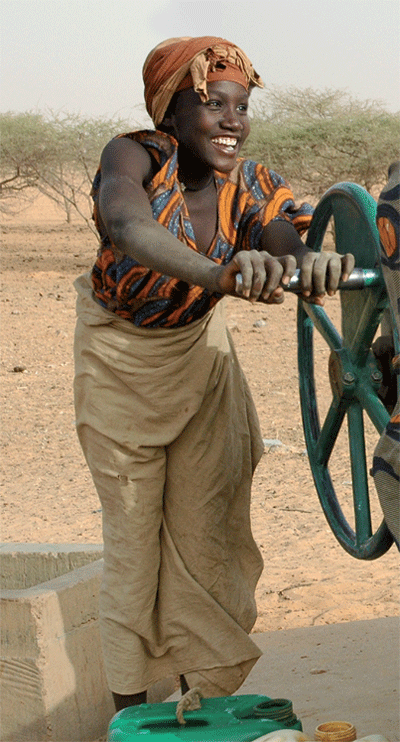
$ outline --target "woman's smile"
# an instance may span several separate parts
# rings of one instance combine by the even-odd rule
[[[219,149],[228,154],[234,153],[238,148],[238,139],[233,137],[222,136],[216,137],[211,140],[214,146]]]

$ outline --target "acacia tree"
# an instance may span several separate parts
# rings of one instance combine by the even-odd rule
[[[106,143],[118,133],[129,130],[129,122],[119,119],[104,119],[92,118],[86,119],[79,115],[73,114],[53,114],[52,122],[53,140],[56,144],[56,156],[52,159],[51,167],[43,168],[38,183],[39,190],[64,209],[68,223],[74,210],[79,215],[94,232],[91,218],[91,203],[90,194],[92,181],[98,166],[101,152]]]
[[[255,159],[283,175],[303,194],[318,199],[329,186],[341,181],[352,181],[364,186],[369,192],[374,185],[385,180],[389,164],[398,158],[400,138],[400,115],[387,112],[377,101],[357,101],[341,90],[286,89],[270,88],[255,107],[252,119],[252,131],[244,149],[245,156]]]
[[[90,193],[92,180],[96,171],[102,149],[109,140],[118,133],[130,130],[131,125],[125,120],[115,118],[111,119],[84,118],[80,115],[49,112],[46,117],[41,113],[9,113],[0,115],[0,131],[1,135],[0,156],[0,179],[2,204],[5,198],[14,198],[24,192],[33,192],[33,188],[44,194],[64,210],[68,223],[74,210],[92,230]]]
[[[51,126],[40,113],[25,112],[17,114],[10,112],[0,115],[0,193],[3,211],[6,203],[15,202],[16,198],[31,192],[33,187],[37,187],[40,179],[40,172],[49,167],[55,155],[55,151],[51,144]]]

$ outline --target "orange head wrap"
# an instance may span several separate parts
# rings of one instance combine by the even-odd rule
[[[146,58],[143,68],[146,108],[156,127],[161,123],[172,97],[176,92],[191,87],[198,93],[203,101],[208,100],[207,83],[218,80],[228,80],[237,82],[247,89],[254,86],[263,87],[263,82],[254,69],[249,59],[240,48],[226,40],[216,37],[185,37],[168,39],[154,48]]]

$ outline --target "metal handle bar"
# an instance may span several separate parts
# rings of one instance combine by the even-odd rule
[[[379,271],[374,269],[369,269],[355,268],[346,282],[339,280],[338,289],[341,290],[360,290],[369,287],[380,285],[382,279]],[[301,294],[302,292],[300,281],[300,270],[297,269],[287,285],[281,285],[285,292],[286,291],[297,294]],[[242,276],[239,272],[236,276],[236,291],[240,294],[242,283]]]

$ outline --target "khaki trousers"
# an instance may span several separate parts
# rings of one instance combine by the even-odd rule
[[[262,569],[261,557],[250,530],[250,491],[253,472],[263,450],[258,421],[250,393],[225,326],[221,302],[209,315],[181,329],[143,329],[102,309],[92,298],[89,277],[83,276],[75,282],[78,293],[75,356],[76,367],[75,394],[78,435],[102,504],[104,548],[104,576],[100,599],[101,630],[106,670],[111,691],[127,695],[145,690],[157,680],[173,674],[184,674],[190,686],[199,685],[206,697],[235,693],[261,653],[248,635],[256,619],[254,590]]]

